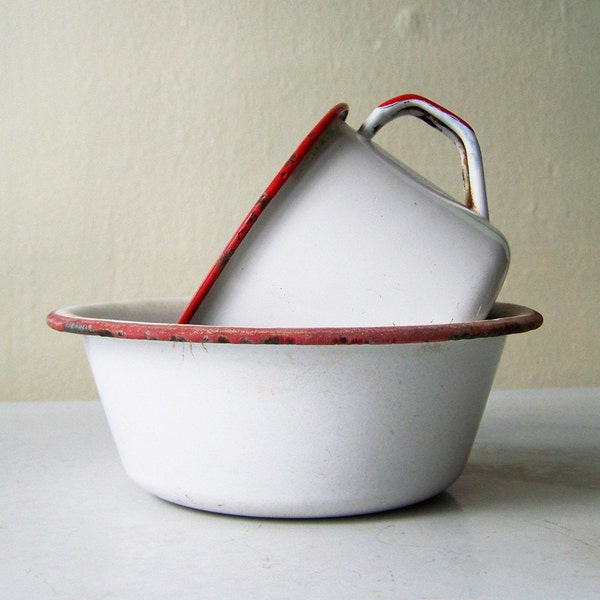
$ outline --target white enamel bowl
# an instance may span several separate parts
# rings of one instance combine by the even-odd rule
[[[171,324],[186,304],[183,300],[138,301],[76,307],[56,311],[47,317],[50,326],[61,331],[83,334],[89,362],[123,464],[132,479],[151,493],[177,504],[222,513],[267,517],[320,517],[358,514],[391,509],[423,500],[445,490],[462,473],[475,437],[507,335],[536,329],[543,319],[536,311],[510,304],[496,304],[488,320],[444,325],[361,328],[250,329]]]

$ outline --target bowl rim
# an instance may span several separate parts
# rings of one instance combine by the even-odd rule
[[[501,302],[495,304],[487,319],[475,321],[424,325],[362,327],[338,327],[262,328],[138,321],[90,316],[96,313],[100,315],[110,309],[131,309],[137,306],[146,310],[158,305],[173,304],[175,312],[177,302],[183,306],[187,299],[164,299],[136,300],[73,306],[55,310],[48,315],[46,321],[51,328],[61,332],[117,338],[207,344],[216,343],[249,344],[313,345],[400,344],[439,342],[503,336],[535,330],[542,325],[543,317],[539,312],[521,305]]]

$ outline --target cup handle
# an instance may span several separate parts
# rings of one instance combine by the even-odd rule
[[[446,135],[455,143],[461,155],[463,182],[465,195],[464,202],[465,206],[482,217],[489,220],[483,166],[479,144],[472,128],[460,118],[441,106],[423,97],[411,94],[398,96],[379,105],[368,117],[358,131],[360,135],[369,140],[386,124],[398,117],[406,115],[415,116]]]

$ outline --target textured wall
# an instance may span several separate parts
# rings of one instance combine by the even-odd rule
[[[508,237],[514,258],[501,298],[538,308],[547,319],[542,331],[509,339],[495,387],[600,385],[596,315],[600,290],[597,262],[600,207],[597,195],[600,77],[600,4],[596,0],[460,1],[431,0],[377,1],[350,0],[289,2],[220,0],[216,1],[110,2],[33,0],[0,3],[0,238],[1,400],[96,398],[80,338],[51,331],[44,325],[46,312],[65,305],[123,298],[191,295],[229,235],[296,144],[328,108],[341,100],[350,103],[349,124],[357,127],[376,104],[399,93],[421,92],[458,113],[473,125],[479,137],[485,161],[491,220]],[[414,120],[402,119],[377,136],[389,150],[450,191],[460,195],[460,168],[454,148],[445,138]]]

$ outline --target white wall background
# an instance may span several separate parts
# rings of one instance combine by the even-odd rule
[[[510,240],[513,256],[511,270],[500,299],[534,306],[547,320],[539,332],[509,338],[495,386],[499,388],[599,385],[600,377],[597,315],[600,292],[598,265],[600,206],[598,187],[600,68],[600,3],[596,0],[379,0],[133,1],[1,0],[0,5],[0,399],[7,401],[96,398],[79,337],[48,330],[44,316],[54,308],[78,303],[158,296],[190,296],[237,224],[302,137],[333,104],[343,100],[350,104],[348,123],[357,128],[376,104],[399,93],[418,92],[450,108],[471,123],[480,139],[486,168],[491,220]],[[460,170],[455,150],[445,138],[414,120],[400,120],[378,136],[379,143],[460,197]]]

